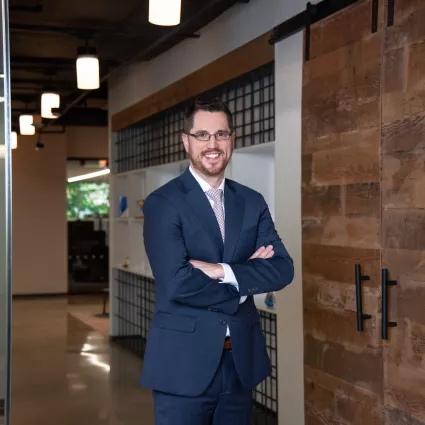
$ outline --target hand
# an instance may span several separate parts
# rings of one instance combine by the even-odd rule
[[[224,269],[221,265],[217,264],[209,263],[197,260],[190,260],[189,262],[191,263],[194,268],[199,269],[212,279],[220,279],[224,278]]]
[[[274,254],[273,246],[272,245],[268,245],[270,246],[264,247],[264,246],[259,248],[250,258],[251,259],[257,259],[255,258],[261,259],[265,259],[272,258]]]

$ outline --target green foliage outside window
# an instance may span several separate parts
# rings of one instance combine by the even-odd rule
[[[109,183],[91,182],[81,181],[81,182],[67,183],[67,218],[72,219],[82,219],[88,215],[94,216],[99,215],[104,215],[109,213]]]

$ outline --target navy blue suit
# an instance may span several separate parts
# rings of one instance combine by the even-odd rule
[[[188,168],[183,174],[150,194],[144,202],[144,243],[155,280],[156,292],[155,310],[145,352],[143,369],[140,381],[141,385],[153,389],[155,394],[165,393],[171,396],[190,397],[201,397],[215,385],[220,368],[227,359],[222,354],[227,325],[230,330],[232,343],[231,360],[234,369],[236,386],[249,392],[271,373],[271,367],[257,310],[252,295],[281,290],[293,280],[294,274],[293,262],[276,231],[268,208],[262,194],[226,178],[224,194],[225,204],[225,242],[223,242],[217,220],[207,198]],[[226,263],[230,265],[238,281],[239,291],[231,285],[212,279],[189,263],[191,259],[214,263]],[[249,259],[258,248],[270,244],[274,246],[274,257],[269,259]],[[182,425],[191,425],[186,418],[182,418]],[[180,425],[179,419],[174,416],[173,425]],[[247,296],[246,301],[240,304],[240,296]],[[224,420],[216,422],[221,425],[228,422]],[[192,424],[205,424],[200,420]]]

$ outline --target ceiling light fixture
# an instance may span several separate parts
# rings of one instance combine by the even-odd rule
[[[149,22],[156,25],[165,26],[174,26],[179,24],[181,19],[181,0],[149,0]]]
[[[86,45],[86,46],[78,48],[78,55],[76,63],[77,71],[77,85],[79,89],[86,90],[91,90],[98,89],[100,85],[99,68],[99,62],[96,51],[95,47],[90,47]]]
[[[52,119],[58,118],[58,114],[52,113],[52,108],[59,108],[60,106],[60,96],[58,93],[50,92],[46,92],[42,94],[41,99],[41,115],[43,118],[47,118]]]
[[[11,149],[16,149],[17,147],[17,132],[13,131],[11,132],[10,141]]]
[[[22,115],[19,117],[20,133],[22,135],[34,135],[35,133],[35,127],[31,124],[33,124],[33,116],[31,115]]]
[[[73,177],[69,178],[67,180],[69,183],[79,181],[93,178],[98,177],[104,175],[106,175],[110,173],[110,169],[104,169],[106,170],[102,170],[95,172],[86,174]]]

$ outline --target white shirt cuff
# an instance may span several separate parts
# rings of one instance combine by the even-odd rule
[[[223,267],[224,271],[224,278],[220,280],[222,281],[220,282],[231,284],[237,288],[238,290],[239,288],[238,283],[236,278],[232,269],[228,264],[224,263],[217,263],[219,264]]]
[[[223,283],[225,283],[230,284],[235,287],[239,290],[239,286],[236,278],[232,269],[228,264],[224,263],[217,263],[219,264],[223,267],[224,271],[224,278],[219,280]],[[241,296],[239,304],[242,304],[247,298],[247,296]]]

